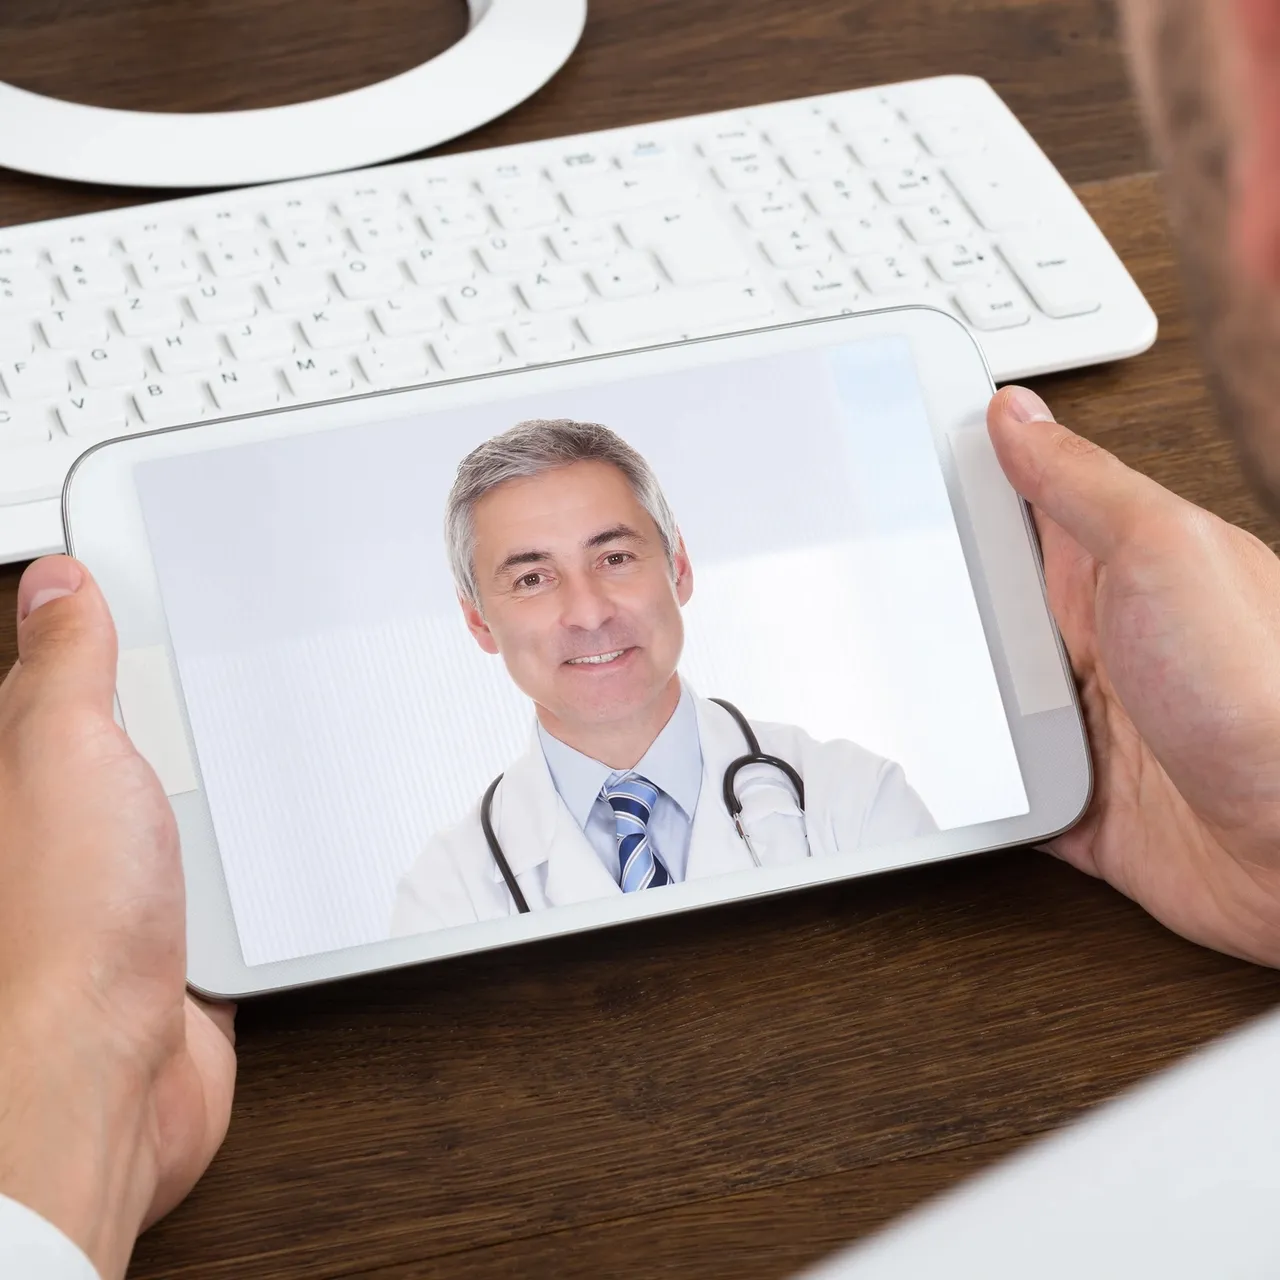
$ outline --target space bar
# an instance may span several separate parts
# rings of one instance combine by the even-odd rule
[[[588,339],[594,344],[606,347],[617,347],[643,339],[664,338],[671,340],[736,321],[755,320],[770,314],[774,310],[772,300],[762,286],[750,282],[736,281],[678,290],[667,290],[635,298],[607,301],[585,309],[579,314],[579,322]]]

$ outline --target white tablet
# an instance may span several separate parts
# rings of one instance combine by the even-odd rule
[[[979,349],[961,324],[933,310],[906,307],[510,371],[134,436],[97,445],[76,463],[63,494],[66,541],[104,588],[120,633],[118,715],[168,791],[180,827],[187,888],[190,984],[208,994],[239,997],[1043,839],[1075,822],[1090,797],[1091,767],[1072,680],[1047,607],[1029,513],[1002,476],[983,423],[993,385]]]

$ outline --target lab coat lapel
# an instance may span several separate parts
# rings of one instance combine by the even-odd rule
[[[692,827],[686,870],[686,881],[749,868],[754,864],[724,805],[722,791],[724,773],[730,763],[748,749],[740,729],[727,711],[706,699],[695,696],[695,701],[703,763],[703,773],[697,808]]]
[[[546,863],[544,907],[619,895],[622,891],[602,863],[556,791],[535,730],[529,750],[507,772],[495,798],[495,827],[508,861],[531,906],[541,897],[539,878],[529,873]],[[494,875],[502,878],[495,864]]]

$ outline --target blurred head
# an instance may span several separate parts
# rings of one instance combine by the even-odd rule
[[[692,571],[672,514],[648,463],[623,440],[604,426],[562,420],[523,422],[478,447],[462,462],[446,508],[446,539],[458,594],[469,629],[484,651],[501,655],[513,680],[536,704],[545,727],[569,742],[594,728],[658,721],[660,729],[678,697],[676,669],[684,641],[680,609],[692,593]]]
[[[1184,261],[1191,305],[1224,421],[1244,452],[1251,477],[1274,507],[1280,508],[1280,0],[1122,0],[1138,88],[1159,157],[1168,174],[1174,223]]]

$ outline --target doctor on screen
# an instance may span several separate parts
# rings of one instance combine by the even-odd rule
[[[445,510],[448,551],[466,624],[482,650],[501,657],[513,681],[534,703],[535,721],[529,745],[461,823],[435,836],[399,885],[391,932],[402,935],[606,896],[657,889],[672,883],[889,843],[937,829],[899,766],[849,741],[818,742],[798,727],[742,720],[717,702],[696,695],[677,673],[684,639],[681,610],[693,593],[693,569],[674,517],[647,462],[618,435],[597,424],[537,420],[521,423],[477,447],[461,464]],[[751,754],[769,756],[772,762],[734,763]],[[726,771],[731,773],[731,800],[725,800]]]

